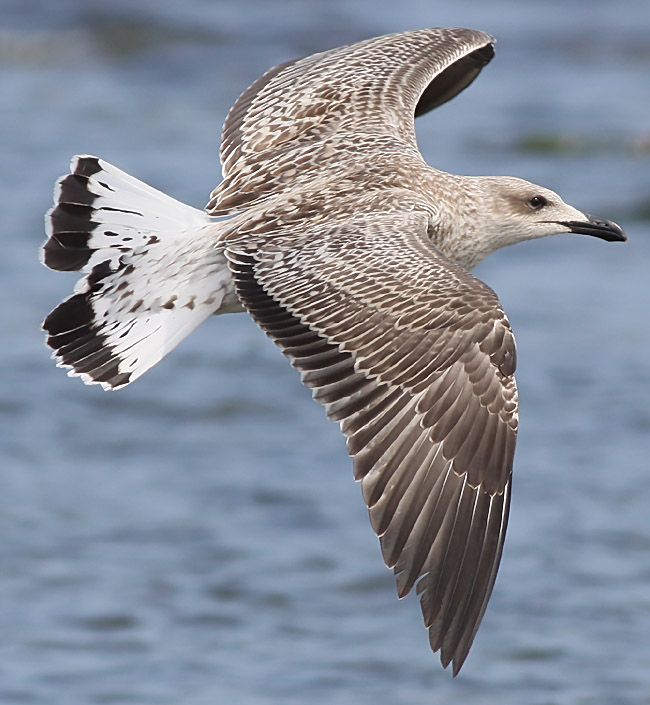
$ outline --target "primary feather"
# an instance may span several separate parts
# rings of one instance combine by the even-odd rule
[[[493,56],[493,37],[470,29],[430,29],[385,36],[288,62],[270,70],[240,96],[225,120],[220,153],[224,180],[211,194],[206,214],[180,203],[95,157],[78,156],[55,190],[55,206],[49,213],[43,262],[53,269],[85,272],[73,295],[53,310],[44,323],[57,363],[85,381],[115,390],[133,381],[163,357],[209,315],[245,309],[283,351],[330,418],[340,424],[386,565],[395,571],[399,597],[416,587],[431,646],[456,673],[465,661],[495,583],[507,525],[518,416],[515,343],[510,324],[494,292],[467,271],[499,247],[559,232],[582,232],[613,240],[625,239],[618,225],[583,214],[549,190],[512,177],[461,177],[428,167],[417,149],[413,118],[445,103],[469,85]]]

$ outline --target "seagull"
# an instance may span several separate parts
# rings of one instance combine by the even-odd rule
[[[223,178],[203,212],[181,203],[94,156],[77,156],[55,187],[54,206],[47,214],[42,260],[51,270],[84,272],[73,293],[50,313],[42,324],[58,365],[84,382],[115,391],[138,379],[210,315],[245,311],[280,348],[332,421],[339,422],[386,566],[394,571],[400,599],[416,587],[431,648],[456,675],[466,659],[490,597],[500,561],[509,513],[513,459],[518,425],[515,340],[507,317],[494,291],[469,272],[495,249],[559,233],[587,234],[610,242],[627,240],[619,224],[578,211],[551,190],[514,177],[452,175],[426,165],[416,143],[413,119],[442,105],[468,87],[493,57],[495,38],[478,30],[437,27],[382,36],[284,63],[269,70],[242,93],[226,116],[220,150]]]

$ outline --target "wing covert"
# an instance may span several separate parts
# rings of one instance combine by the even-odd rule
[[[343,145],[350,143],[350,136],[360,133],[388,136],[417,149],[414,128],[414,118],[448,101],[469,85],[492,58],[494,38],[477,30],[436,28],[393,34],[334,49],[276,66],[252,84],[233,105],[224,123],[220,152],[224,181],[212,194],[208,209],[214,216],[228,211],[220,202],[245,187],[246,177],[263,167],[272,176],[279,169],[289,173],[305,168],[299,164],[315,147],[330,143],[319,156],[320,161],[345,148],[332,137],[346,135]]]
[[[440,651],[443,666],[452,662],[456,674],[467,655],[491,593],[501,554],[509,510],[511,473],[518,423],[514,339],[506,317],[493,290],[437,252],[426,238],[426,218],[416,214],[385,214],[324,227],[308,234],[276,233],[251,247],[234,245],[226,252],[240,301],[264,331],[280,346],[332,420],[339,422],[348,440],[348,448],[385,561],[396,574],[398,594],[404,596],[416,585],[432,648]]]

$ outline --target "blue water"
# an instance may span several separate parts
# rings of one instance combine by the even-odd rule
[[[650,327],[647,319],[650,297],[650,7],[646,0],[519,2],[512,0],[421,2],[266,1],[210,2],[0,0],[0,152],[2,389],[0,397],[0,703],[11,705],[172,705],[372,704],[625,705],[650,703]],[[434,25],[463,25],[491,31],[499,40],[497,56],[474,86],[452,103],[418,122],[420,146],[430,163],[453,172],[515,174],[554,188],[580,209],[622,222],[631,241],[624,246],[567,235],[498,252],[476,271],[500,294],[518,338],[522,422],[509,533],[495,593],[469,658],[455,681],[430,652],[415,598],[397,602],[340,437],[277,350],[244,315],[210,320],[162,363],[131,387],[113,395],[69,379],[49,361],[39,328],[43,316],[70,291],[76,279],[44,270],[36,260],[53,183],[74,153],[95,153],[192,205],[202,206],[219,179],[218,133],[227,109],[243,88],[273,63],[376,34]]]

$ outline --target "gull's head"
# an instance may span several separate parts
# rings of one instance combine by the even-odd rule
[[[497,249],[523,241],[561,233],[573,233],[591,235],[607,241],[626,241],[626,235],[620,226],[612,221],[591,216],[564,202],[560,196],[551,190],[515,177],[466,177],[468,185],[466,207],[473,213],[466,220],[466,233],[474,242],[476,258],[464,265],[471,267]],[[473,224],[467,228],[468,220]]]

